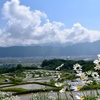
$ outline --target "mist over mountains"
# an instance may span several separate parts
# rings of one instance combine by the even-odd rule
[[[87,42],[81,43],[70,45],[65,46],[65,45],[58,44],[56,45],[57,44],[51,45],[53,44],[49,45],[51,44],[47,45],[45,45],[39,46],[41,45],[26,46],[20,46],[4,47],[0,47],[0,57],[26,57],[41,56],[75,56],[79,55],[77,56],[82,55],[96,55],[100,53],[100,40],[98,41],[96,41],[91,43]]]

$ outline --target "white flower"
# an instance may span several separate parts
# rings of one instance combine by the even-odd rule
[[[59,65],[62,67],[65,65],[63,64]]]
[[[84,96],[80,94],[75,96],[77,98],[75,99],[82,100],[84,99]]]
[[[66,92],[66,88],[68,87],[64,86],[59,92],[64,93],[62,92]]]
[[[96,78],[94,79],[98,85],[99,83],[100,85],[100,78]]]
[[[99,78],[99,74],[96,72],[92,72],[92,77],[95,79]]]
[[[98,59],[94,60],[94,62],[93,63],[97,66],[93,69],[98,70],[100,69],[100,54],[96,55],[98,56]]]
[[[67,90],[64,88],[62,88],[59,92],[63,93],[64,92]]]
[[[62,64],[56,68],[56,70],[60,70],[61,68],[61,66],[62,68],[64,64]]]
[[[76,70],[77,75],[78,74],[83,72],[80,70]]]
[[[83,86],[84,85],[79,85],[75,86],[71,86],[71,89],[75,91],[76,91],[80,90]]]
[[[59,65],[56,69],[56,70],[60,70],[61,67]]]
[[[84,74],[86,73],[81,73],[83,72],[76,74],[76,76],[81,76],[79,77],[83,80],[87,80],[89,78]]]
[[[83,69],[80,69],[83,67],[77,63],[77,64],[74,65],[73,68],[75,71],[79,71]]]
[[[99,60],[100,60],[100,54],[97,55]]]
[[[59,73],[58,78],[61,78],[60,74]]]
[[[62,83],[55,83],[56,88],[57,87],[61,87],[62,85]]]
[[[91,75],[93,73],[91,71],[87,71],[86,73],[87,75]]]
[[[91,80],[87,80],[86,82],[85,80],[85,84],[92,84],[94,82]]]
[[[88,78],[84,73],[83,75],[79,77],[83,80],[87,80]]]
[[[61,79],[61,75],[59,73],[58,75],[55,80],[55,81],[59,81]]]
[[[100,60],[97,60],[97,59],[92,62],[96,65],[100,65]]]
[[[96,65],[97,66],[93,68],[96,70],[100,70],[100,65]]]

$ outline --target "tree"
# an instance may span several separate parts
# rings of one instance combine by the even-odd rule
[[[22,70],[22,64],[18,64],[16,68],[16,70]]]

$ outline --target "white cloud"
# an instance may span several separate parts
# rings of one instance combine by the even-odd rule
[[[2,11],[4,16],[8,21],[6,27],[2,30],[0,30],[0,38],[1,36],[0,42],[0,46],[6,46],[23,45],[39,44],[44,43],[56,43],[54,42],[61,43],[65,43],[70,42],[74,43],[87,42],[92,42],[98,40],[100,40],[100,31],[93,30],[89,30],[86,28],[85,28],[78,23],[75,23],[72,28],[68,29],[66,29],[64,24],[60,22],[50,22],[50,21],[45,13],[38,10],[32,11],[29,9],[31,8],[20,4],[19,0],[13,0],[10,2],[6,2],[3,7]]]

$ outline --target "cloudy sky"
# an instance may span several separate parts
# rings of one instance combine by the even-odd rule
[[[9,46],[18,46],[22,45],[25,46],[34,44],[53,43],[59,43],[63,44],[69,43],[73,43],[92,42],[99,40],[100,40],[100,0],[0,0],[0,46],[4,47]]]

